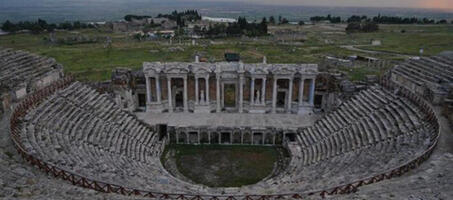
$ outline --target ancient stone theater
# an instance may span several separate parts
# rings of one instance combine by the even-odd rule
[[[440,55],[400,64],[382,76],[378,84],[371,84],[356,92],[349,99],[323,88],[329,85],[316,64],[272,64],[265,62],[251,64],[239,61],[227,62],[201,62],[197,59],[193,62],[144,62],[142,70],[117,69],[113,72],[111,81],[107,83],[84,83],[62,73],[61,67],[52,60],[21,51],[2,49],[0,53],[1,81],[8,84],[9,91],[2,91],[3,110],[11,109],[10,134],[17,150],[26,162],[57,178],[78,186],[103,192],[154,198],[183,199],[294,199],[354,192],[361,186],[400,176],[419,165],[428,158],[438,142],[440,131],[438,117],[432,106],[432,101],[441,102],[443,97],[438,97],[438,87],[425,98],[416,87],[403,87],[402,80],[426,85],[437,80],[451,81],[451,77],[445,74],[453,72],[453,59],[449,56]],[[255,184],[238,187],[211,187],[191,182],[174,175],[164,168],[160,158],[168,144],[210,145],[215,144],[280,146],[289,152],[289,161],[284,167]]]

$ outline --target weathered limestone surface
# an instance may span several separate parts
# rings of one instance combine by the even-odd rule
[[[294,142],[289,142],[287,147],[291,150],[292,159],[286,171],[276,176],[253,185],[233,189],[223,188],[209,188],[204,186],[191,184],[175,178],[170,175],[163,169],[159,159],[165,141],[159,141],[157,133],[139,121],[132,115],[114,106],[114,101],[83,84],[76,82],[64,89],[59,91],[26,115],[21,136],[22,142],[28,153],[46,162],[72,172],[92,179],[138,189],[174,193],[191,193],[215,195],[224,194],[269,194],[298,192],[303,193],[327,188],[370,176],[395,167],[418,155],[428,147],[433,128],[424,120],[426,116],[419,109],[404,98],[377,86],[364,91],[310,126],[299,131]],[[257,134],[253,133],[246,138],[252,144],[261,144],[272,143],[272,138],[265,134]],[[220,142],[224,134],[211,134],[209,139],[213,142]],[[198,142],[193,136],[176,139],[182,142]]]
[[[279,129],[301,128],[311,126],[319,116],[313,115],[303,115],[281,114],[271,114],[231,113],[153,113],[148,113],[138,112],[136,114],[139,119],[151,125],[160,124],[167,124],[168,126],[181,127],[189,127],[191,126],[196,127],[200,126],[207,127],[228,127],[232,128],[247,127],[273,127]]]
[[[400,85],[423,97],[434,104],[442,104],[445,97],[447,96],[453,82],[453,52],[445,52],[436,56],[428,57],[422,57],[415,59],[410,59],[405,62],[394,67],[391,71],[391,80]]]
[[[318,70],[317,64],[269,64],[265,63],[247,64],[241,62],[195,63],[172,62],[168,63],[154,62],[145,62],[142,67],[146,82],[147,111],[155,113],[169,112],[169,113],[181,111],[198,113],[225,112],[248,113],[294,113],[306,114],[311,113],[314,105],[315,81]],[[309,97],[304,101],[304,96],[299,94],[305,89],[295,85],[296,78],[298,82],[309,81],[305,94]],[[152,83],[151,78],[155,81],[155,85],[159,85],[163,82],[167,82],[167,89],[159,87],[151,87]],[[177,97],[179,89],[184,94],[178,109]],[[227,105],[226,100],[234,101],[234,105]],[[161,99],[166,92],[168,97],[164,100]],[[281,105],[277,105],[277,101],[282,101]],[[296,88],[299,95],[294,94]],[[199,84],[204,80],[204,85]],[[157,94],[157,98],[151,97]]]
[[[3,87],[7,87],[12,93],[14,98],[18,99],[22,98],[28,93],[44,87],[57,80],[63,76],[63,67],[52,58],[48,58],[22,51],[15,51],[11,49],[0,49],[0,85]]]

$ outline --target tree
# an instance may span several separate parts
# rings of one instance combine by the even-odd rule
[[[38,34],[42,32],[43,30],[43,29],[38,23],[34,23],[30,29],[31,33],[36,34]]]
[[[73,29],[80,29],[82,26],[80,22],[81,21],[76,21],[74,22],[73,23]]]
[[[177,15],[176,18],[176,20],[178,27],[184,27],[185,25],[185,21],[182,16],[183,15]]]
[[[439,24],[447,24],[447,20],[443,19],[437,22]]]
[[[361,24],[361,31],[366,32],[374,32],[379,30],[379,28],[377,24],[373,22],[365,22]]]
[[[269,23],[271,24],[275,24],[275,20],[274,16],[271,16],[269,19]]]
[[[60,23],[58,27],[59,29],[72,30],[73,30],[73,26],[72,25],[70,22],[62,22],[64,23]]]
[[[37,24],[43,29],[47,29],[48,27],[48,25],[46,21],[41,19],[38,19]]]
[[[53,31],[57,28],[56,24],[49,24],[47,28],[47,31],[50,32],[55,32]]]
[[[200,26],[196,25],[195,25],[193,29],[193,32],[197,34],[202,34],[202,30]]]
[[[367,18],[366,16],[362,16],[352,15],[351,17],[347,19],[348,24],[349,23],[354,22],[361,22],[362,20],[366,20]]]
[[[4,31],[10,32],[14,32],[18,30],[17,29],[16,25],[12,23],[8,20],[4,22],[1,28]]]
[[[353,23],[348,23],[348,26],[346,28],[346,32],[350,33],[355,32],[357,32],[361,30],[361,27],[360,23],[356,22],[351,22]]]
[[[369,22],[365,21],[363,22],[353,22],[349,23],[346,29],[346,30],[348,33],[357,32],[371,32],[378,31],[379,29],[378,24],[374,22]]]
[[[289,20],[285,18],[282,19],[280,24],[288,24],[289,22]]]
[[[263,18],[260,24],[260,29],[262,34],[267,34],[268,30],[267,21],[266,17],[263,17]]]
[[[239,17],[238,20],[238,24],[241,30],[242,29],[246,29],[247,27],[248,22],[247,21],[245,17]]]

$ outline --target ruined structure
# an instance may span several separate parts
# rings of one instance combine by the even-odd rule
[[[8,110],[11,102],[19,100],[26,96],[26,95],[49,85],[63,76],[63,69],[60,64],[56,63],[55,59],[40,56],[23,51],[17,51],[10,49],[0,49],[0,96],[2,103],[1,110]]]
[[[444,98],[448,95],[450,89],[453,84],[453,52],[445,52],[436,56],[428,57],[423,57],[407,60],[407,61],[396,66],[391,71],[391,80],[395,83],[423,97],[434,104],[441,104],[444,102]]]
[[[179,199],[245,199],[304,198],[308,196],[340,194],[356,191],[358,187],[403,174],[427,159],[437,145],[439,137],[439,122],[433,109],[422,97],[395,82],[391,76],[385,76],[381,81],[381,85],[376,85],[352,95],[350,99],[328,110],[323,117],[309,125],[295,129],[282,126],[279,130],[267,127],[270,123],[257,127],[227,130],[221,127],[214,129],[189,126],[182,128],[168,128],[162,124],[149,125],[140,120],[131,111],[144,106],[146,113],[154,112],[158,115],[176,113],[190,115],[202,114],[211,115],[228,115],[224,112],[233,112],[239,115],[286,115],[297,117],[309,114],[315,103],[315,82],[319,81],[318,89],[331,93],[329,85],[336,84],[329,76],[317,76],[317,64],[244,64],[240,62],[220,63],[196,63],[144,63],[143,72],[133,72],[127,69],[116,69],[111,78],[115,99],[108,93],[101,93],[86,84],[75,81],[69,77],[55,81],[42,88],[36,87],[15,107],[10,120],[11,138],[20,155],[29,163],[48,173],[77,185],[99,191],[156,198]],[[253,185],[229,188],[215,188],[194,184],[177,178],[167,172],[159,161],[166,144],[173,143],[208,144],[237,143],[253,145],[279,145],[289,150],[291,158],[288,167],[275,176],[268,177]],[[11,70],[18,76],[22,74],[32,80],[50,70],[39,72],[34,70],[48,67],[38,60],[22,70]],[[33,82],[30,85],[44,86]],[[2,71],[2,77],[8,75]]]
[[[144,63],[143,70],[146,83],[146,112],[191,112],[200,113],[223,112],[254,113],[293,113],[306,114],[311,112],[314,104],[315,80],[318,72],[316,64],[245,64],[241,62],[202,63],[197,61],[193,63]]]
[[[11,121],[12,137],[19,151],[27,161],[57,176],[70,181],[74,184],[106,192],[141,195],[151,197],[215,199],[220,198],[240,199],[265,196],[269,198],[284,197],[288,198],[341,193],[354,191],[358,186],[397,176],[426,159],[432,151],[437,143],[439,127],[434,113],[428,104],[405,89],[394,92],[394,86],[386,82],[386,88],[376,87],[363,91],[310,127],[298,130],[284,145],[290,150],[292,159],[288,168],[277,176],[263,180],[255,184],[238,188],[212,188],[179,180],[163,170],[159,160],[159,156],[168,140],[158,127],[150,127],[137,120],[135,116],[118,108],[112,99],[83,84],[66,79],[29,97],[17,107]]]

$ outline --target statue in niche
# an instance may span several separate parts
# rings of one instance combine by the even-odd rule
[[[255,100],[255,104],[260,104],[260,95],[261,97],[259,89],[256,94]]]
[[[205,104],[205,94],[203,90],[201,90],[200,93],[200,104]]]

